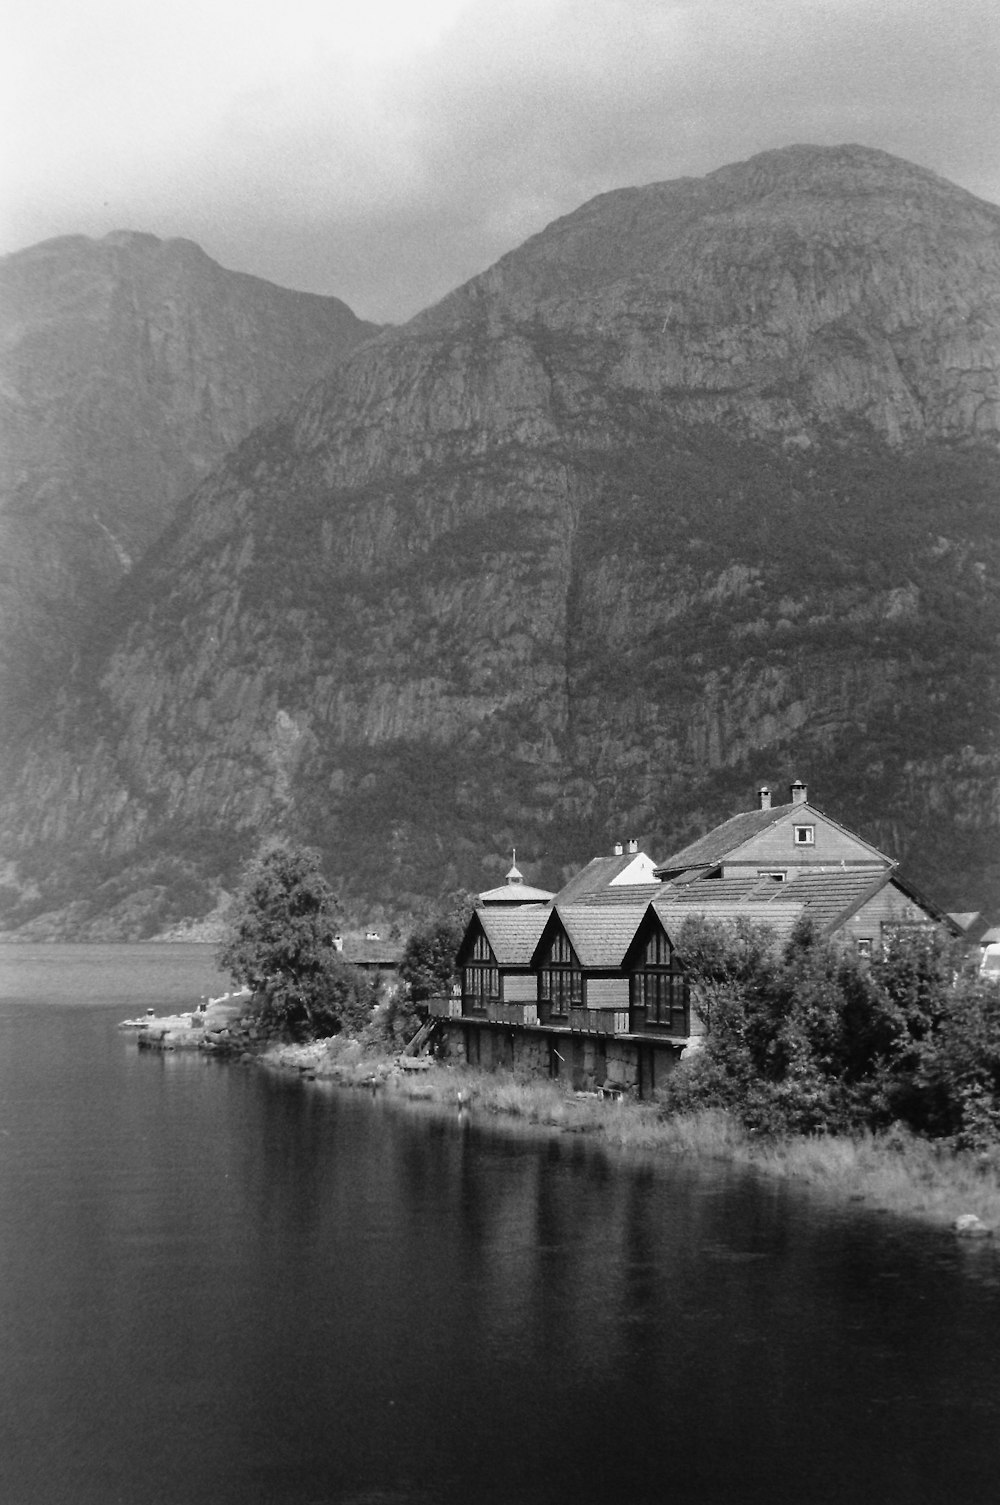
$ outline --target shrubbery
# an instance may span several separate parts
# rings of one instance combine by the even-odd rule
[[[696,917],[684,923],[677,943],[692,978],[692,997],[708,1029],[703,1049],[674,1074],[667,1092],[671,1108],[724,1107],[738,1116],[750,1130],[768,1133],[811,1133],[883,1128],[896,1121],[919,1133],[949,1139],[959,1146],[978,1147],[1000,1140],[1000,997],[961,970],[946,940],[931,931],[901,931],[879,959],[870,962],[821,937],[808,921],[800,922],[782,948],[767,928],[743,921],[726,926]]]

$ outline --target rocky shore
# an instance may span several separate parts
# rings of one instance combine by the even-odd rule
[[[136,1036],[136,1043],[140,1049],[166,1051],[196,1050],[203,1049],[231,1053],[237,1049],[250,1049],[264,1044],[255,1029],[240,1019],[248,1003],[245,995],[228,996],[209,1001],[205,1008],[168,1016],[155,1016],[140,1024]],[[132,1022],[124,1020],[123,1027]]]

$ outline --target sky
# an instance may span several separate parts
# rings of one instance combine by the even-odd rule
[[[398,322],[436,300],[555,219],[606,189],[707,173],[765,150],[795,143],[863,143],[922,164],[983,198],[1000,203],[1000,5],[994,0],[277,0],[5,0],[0,40],[0,254],[58,235],[130,229],[194,239],[219,263],[290,287],[342,297],[363,318]]]

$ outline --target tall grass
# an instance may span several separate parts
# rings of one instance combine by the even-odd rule
[[[369,1055],[344,1038],[272,1049],[263,1056],[267,1062],[351,1086],[379,1086],[402,1098],[419,1099],[570,1133],[592,1134],[609,1147],[746,1166],[770,1177],[793,1181],[825,1200],[857,1204],[946,1226],[970,1211],[991,1227],[1000,1228],[1000,1157],[954,1150],[907,1134],[757,1138],[723,1110],[703,1110],[668,1116],[655,1104],[632,1100],[606,1101],[593,1094],[576,1094],[557,1082],[500,1071],[485,1073],[466,1067],[436,1066],[418,1073],[401,1072],[390,1058]]]

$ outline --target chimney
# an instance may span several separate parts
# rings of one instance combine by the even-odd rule
[[[336,934],[333,938],[333,947],[338,952],[343,952],[343,940],[340,934]]]
[[[627,848],[627,852],[630,854],[636,854],[638,851],[638,841],[634,838],[628,839]]]
[[[767,785],[762,785],[758,791],[758,806],[760,810],[767,810],[771,809],[771,791]]]
[[[621,856],[623,852],[622,842],[618,841],[614,844],[613,853],[616,856]]]
[[[801,804],[806,802],[808,793],[806,785],[801,780],[796,780],[790,787],[790,796],[792,804]]]

